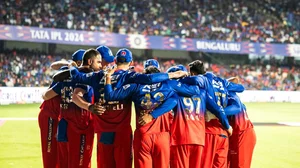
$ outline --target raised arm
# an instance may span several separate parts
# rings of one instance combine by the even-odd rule
[[[55,70],[59,70],[62,66],[69,66],[70,64],[74,66],[77,66],[75,62],[74,61],[75,64],[69,62],[65,60],[60,60],[62,61],[58,61],[54,62],[50,65],[51,69]]]
[[[160,73],[146,74],[134,73],[136,72],[129,73],[128,83],[132,83],[147,84],[157,83],[162,82],[169,79],[178,78],[182,77],[187,76],[187,72],[181,71],[176,71],[178,72],[164,73]]]
[[[234,83],[232,82],[226,81],[228,80],[223,79],[224,82],[226,87],[229,92],[236,92],[240,93],[244,91],[245,89],[243,85]]]
[[[128,84],[115,90],[114,91],[111,85],[111,76],[113,72],[108,72],[105,77],[104,97],[106,101],[116,101],[123,100],[130,97],[137,88],[138,86],[135,84]]]
[[[204,76],[187,76],[189,77],[182,78],[180,81],[183,83],[191,85],[197,85],[201,88],[205,88],[205,80]]]
[[[200,91],[198,86],[196,85],[189,85],[181,82],[181,79],[180,81],[174,80],[169,80],[168,83],[174,91],[178,93],[180,96],[189,97],[193,96],[194,95],[200,94]]]

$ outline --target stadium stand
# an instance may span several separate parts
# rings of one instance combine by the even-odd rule
[[[178,1],[168,0],[158,0],[152,1],[142,0],[122,1],[118,0],[110,1],[101,1],[91,0],[87,1],[65,0],[54,1],[44,0],[40,1],[34,0],[11,0],[11,1],[0,1],[0,24],[19,25],[35,26],[42,28],[46,27],[107,32],[113,32],[123,34],[161,35],[167,36],[197,38],[213,40],[262,42],[271,43],[300,43],[299,33],[300,27],[300,1],[279,0],[256,0],[252,1],[244,0],[182,0]]]
[[[291,91],[300,90],[300,69],[293,66],[291,67],[286,66],[283,62],[277,62],[271,59],[270,61],[264,62],[258,59],[253,61],[250,65],[244,65],[234,64],[226,66],[218,64],[206,63],[206,68],[211,71],[222,77],[228,78],[234,76],[239,76],[243,85],[244,85],[246,89],[253,90],[280,90]],[[50,64],[55,61],[69,58],[70,53],[66,53],[55,56],[34,51],[22,49],[23,50],[6,50],[2,53],[0,53],[0,86],[42,86],[49,87],[51,80],[51,76],[56,72],[49,68]],[[162,71],[166,71],[170,67],[177,64],[182,64],[187,65],[187,62],[177,62],[173,60],[160,60]],[[140,60],[134,61],[135,70],[142,73],[143,67],[143,62]]]

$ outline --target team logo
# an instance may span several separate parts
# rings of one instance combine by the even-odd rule
[[[142,49],[146,49],[150,46],[148,46],[149,44],[147,36],[135,34],[131,34],[133,35],[128,35],[128,38],[126,39],[130,47],[131,48]]]
[[[122,56],[126,56],[126,52],[124,51],[122,51],[121,54]]]

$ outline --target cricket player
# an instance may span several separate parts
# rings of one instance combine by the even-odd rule
[[[205,118],[206,122],[205,124],[206,130],[205,141],[205,145],[202,157],[202,167],[212,167],[225,168],[227,165],[227,158],[229,143],[228,137],[229,137],[228,131],[224,130],[221,124],[215,115],[208,110],[205,114]],[[190,68],[190,72],[192,76],[197,75],[198,83],[200,87],[204,87],[208,93],[219,106],[225,107],[227,106],[228,96],[227,98],[228,91],[233,91],[242,92],[245,88],[241,85],[232,83],[228,81],[218,77],[211,73],[207,73],[203,65],[203,61],[197,60],[189,64]]]
[[[223,108],[217,105],[212,98],[207,93],[204,89],[200,89],[197,93],[196,89],[194,95],[186,96],[179,96],[177,100],[177,106],[173,109],[174,113],[173,121],[171,127],[171,157],[170,166],[171,168],[194,167],[200,167],[202,154],[205,143],[205,123],[204,116],[206,108],[210,109],[217,117],[221,121],[222,125],[225,130],[231,131],[228,121],[224,112]],[[187,70],[183,65],[178,65],[172,67],[167,70],[167,72],[172,72],[180,70]],[[178,81],[185,81],[186,79]]]
[[[249,119],[247,114],[245,105],[241,101],[236,92],[229,92],[228,101],[228,105],[225,109],[226,115],[228,115],[229,121],[233,128],[233,133],[229,140],[229,141],[228,164],[230,168],[251,168],[251,163],[253,152],[256,142],[256,135],[252,123]],[[237,77],[233,77],[227,80],[230,82],[239,83],[239,79]]]
[[[59,105],[61,100],[59,96],[56,96],[52,98],[43,102],[40,107],[40,112],[38,118],[39,125],[41,137],[42,156],[43,162],[43,167],[46,168],[54,168],[58,167],[57,154],[57,146],[56,135],[58,122],[58,118],[60,111],[60,107]],[[50,88],[56,84],[57,83],[53,82],[52,83],[49,88]],[[63,70],[69,68],[67,67],[63,67],[59,70]]]
[[[90,113],[76,106],[72,101],[73,92],[76,87],[76,83],[69,80],[64,81],[66,82],[60,82],[55,85],[46,92],[43,96],[45,100],[49,99],[58,95],[60,95],[62,100],[60,104],[60,119],[58,129],[58,133],[57,138],[59,142],[59,151],[59,155],[60,167],[67,167],[71,168],[82,167],[90,167],[90,160],[91,156],[94,133],[93,132],[93,126]],[[83,60],[83,65],[88,65],[93,69],[98,71],[101,67],[101,57],[98,51],[93,49],[89,49],[84,53]],[[86,100],[90,103],[92,102],[92,97],[93,91],[89,88],[84,88],[88,90],[87,91],[84,96]],[[93,104],[89,109],[104,109],[97,104]],[[94,112],[96,110],[91,110]]]
[[[98,168],[117,168],[122,167],[127,168],[132,168],[132,151],[131,147],[132,141],[132,131],[130,123],[131,119],[131,101],[123,100],[125,101],[117,101],[105,102],[106,109],[106,113],[100,116],[96,116],[94,119],[95,127],[95,131],[97,134],[98,139],[97,152],[97,160]],[[116,55],[115,61],[118,68],[112,76],[112,81],[113,87],[118,88],[129,83],[153,83],[163,81],[172,78],[177,78],[187,74],[182,72],[176,73],[162,73],[151,75],[140,74],[133,71],[129,71],[129,68],[132,62],[132,54],[130,50],[124,48],[119,50]],[[95,101],[104,100],[104,71],[88,74],[79,73],[76,68],[72,68],[70,74],[75,82],[91,85],[95,92]],[[53,80],[62,80],[60,76],[55,76]],[[67,76],[63,76],[64,79]]]
[[[43,164],[44,168],[51,168],[58,167],[57,154],[57,142],[55,137],[57,132],[58,118],[60,110],[60,106],[59,106],[61,99],[59,95],[48,100],[45,100],[40,107],[40,111],[38,119],[39,123],[40,130],[41,136],[41,144],[42,150]],[[76,62],[78,66],[82,63],[81,62],[82,56],[85,51],[86,50],[80,49],[78,50],[72,54],[72,61]],[[58,62],[53,64],[55,70],[64,70],[68,68],[69,67],[61,67],[64,65],[68,65],[66,64],[62,64]],[[55,82],[53,82],[50,87],[54,86]]]
[[[135,130],[133,143],[135,160],[134,164],[136,168],[144,168],[169,167],[170,147],[169,145],[170,141],[169,129],[170,130],[169,116],[168,112],[176,105],[176,98],[172,97],[175,93],[175,92],[170,86],[168,81],[166,81],[149,85],[129,84],[112,91],[111,80],[111,75],[109,72],[106,77],[105,95],[105,99],[109,101],[132,100],[135,104],[137,130]],[[154,60],[147,60],[145,64],[145,74],[155,73],[159,73],[158,66],[158,62]],[[157,114],[149,113],[163,103],[165,104],[164,108],[157,112]],[[150,123],[146,124],[140,121],[139,120],[140,116],[148,116]],[[177,87],[179,90],[185,87]],[[189,91],[191,95],[194,91]]]

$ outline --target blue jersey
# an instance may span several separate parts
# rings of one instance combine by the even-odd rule
[[[150,113],[157,120],[153,120],[153,124],[147,124],[147,127],[143,126],[142,128],[138,123],[136,125],[140,132],[162,132],[168,130],[167,128],[170,126],[169,121],[169,115],[164,115],[164,113],[169,112],[176,104],[176,99],[170,97],[174,96],[175,92],[183,92],[182,90],[186,89],[186,87],[179,85],[177,81],[172,81],[168,80],[160,83],[155,83],[150,85],[128,84],[120,88],[113,90],[111,85],[105,85],[105,99],[109,101],[118,100],[125,100],[125,99],[134,101],[135,103],[136,116],[137,118],[144,113]],[[155,112],[150,112],[157,107],[163,103],[163,102],[169,104],[159,110],[155,110]],[[192,91],[188,90],[185,92],[194,92]],[[170,86],[174,84],[174,87]],[[162,116],[161,118],[157,116]]]
[[[63,82],[59,82],[55,84],[52,88],[52,90],[56,93],[61,96],[61,102],[60,104],[61,112],[70,110],[76,106],[72,101],[72,97],[75,85],[77,84],[75,83],[70,80],[66,80]]]
[[[137,73],[133,71],[117,70],[112,76],[112,78],[113,86],[118,88],[126,84],[131,83],[149,84],[154,83],[161,82],[168,79],[168,74],[164,73],[154,74],[150,75],[142,74]],[[77,81],[75,82],[86,84],[92,86],[95,92],[95,101],[99,101],[103,92],[104,84],[104,72],[102,71],[96,72],[92,72],[87,74],[81,73],[75,68],[71,68],[71,74],[72,80]]]
[[[229,96],[228,105],[225,109],[226,114],[229,115],[229,121],[235,133],[236,132],[245,130],[249,128],[253,128],[253,124],[252,123],[249,119],[247,113],[246,107],[241,101],[237,94],[234,92],[229,92]]]
[[[77,69],[73,68],[71,72],[72,79],[77,82],[86,84],[90,85],[94,88],[95,94],[95,102],[101,99],[104,101],[106,107],[106,111],[103,115],[95,117],[96,122],[95,123],[95,132],[109,131],[113,132],[121,130],[126,127],[130,127],[131,115],[131,109],[132,105],[130,100],[112,101],[106,101],[104,98],[104,75],[103,71],[98,72],[94,73],[85,74],[79,73]],[[136,73],[134,72],[121,70],[117,70],[112,76],[112,85],[114,88],[118,88],[126,84],[131,83],[150,83],[163,81],[169,78],[168,74],[164,73],[154,74],[149,75]]]

